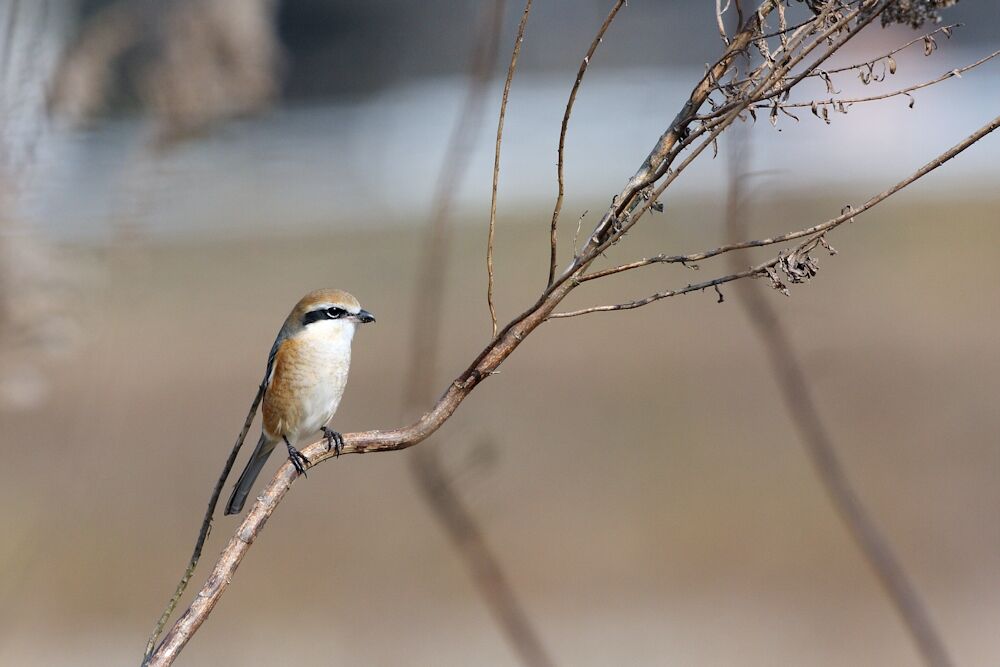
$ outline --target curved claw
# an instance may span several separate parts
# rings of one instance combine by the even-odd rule
[[[310,463],[307,457],[290,444],[286,437],[285,440],[286,446],[288,450],[288,457],[298,474],[307,477],[306,470]]]
[[[336,457],[339,457],[344,448],[344,441],[342,435],[338,432],[331,429],[325,426],[320,428],[327,441],[327,452],[334,448]]]

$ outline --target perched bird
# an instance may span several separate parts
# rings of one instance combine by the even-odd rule
[[[325,426],[336,411],[344,391],[349,371],[352,339],[357,325],[376,321],[374,316],[361,308],[356,298],[344,291],[333,289],[319,289],[304,296],[291,312],[279,332],[269,355],[264,380],[262,433],[255,450],[236,484],[225,511],[226,515],[240,512],[253,485],[268,457],[279,442],[285,442],[290,460],[298,472],[304,474],[308,461],[294,446],[301,440],[321,432],[327,439],[328,448],[336,447],[338,456],[343,447],[342,435]]]

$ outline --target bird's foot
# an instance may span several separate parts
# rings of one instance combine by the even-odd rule
[[[338,457],[342,453],[344,446],[344,441],[342,435],[338,432],[331,429],[325,426],[320,429],[326,439],[327,445],[327,452],[334,448],[335,452],[335,456]]]
[[[307,457],[299,451],[286,440],[286,444],[288,451],[288,456],[297,473],[305,477],[307,477],[306,470],[310,463]]]

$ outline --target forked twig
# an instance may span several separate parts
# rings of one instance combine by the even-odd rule
[[[804,237],[810,237],[792,252],[799,253],[813,249],[827,232],[856,217],[946,163],[990,133],[1000,127],[1000,115],[950,149],[931,160],[911,175],[871,198],[857,209],[849,208],[842,214],[824,223],[798,231],[766,239],[735,243],[702,252],[668,258],[662,261],[676,260],[680,262],[704,259],[735,250],[773,244]],[[574,317],[592,313],[634,309],[663,299],[712,287],[743,278],[766,275],[767,269],[776,267],[785,255],[780,255],[741,272],[729,274],[674,290],[656,293],[644,298],[622,303],[584,308],[572,311],[549,314],[548,319]],[[656,263],[661,260],[651,258],[614,268],[610,273],[615,273]],[[577,283],[583,282],[584,274],[576,278]]]
[[[778,107],[784,109],[791,108],[802,108],[820,106],[831,106],[838,108],[847,105],[882,100],[904,95],[908,96],[912,92],[929,87],[955,77],[961,78],[962,74],[987,62],[1000,55],[1000,50],[997,50],[972,63],[960,68],[953,69],[933,79],[882,94],[864,97],[848,98],[840,98],[832,97],[825,100],[815,100],[807,102],[785,103],[780,103]]]

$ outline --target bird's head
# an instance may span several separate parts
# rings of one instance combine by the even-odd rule
[[[356,325],[375,321],[374,315],[363,309],[357,299],[347,292],[336,289],[320,289],[309,293],[300,300],[289,316],[286,326],[299,331],[323,331],[335,335],[341,333],[352,335]]]

